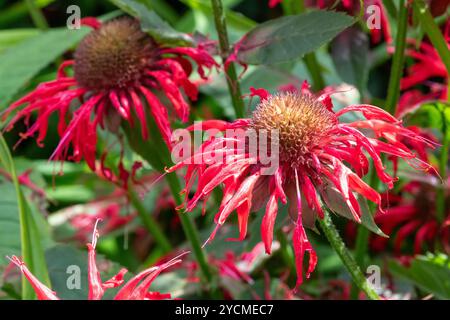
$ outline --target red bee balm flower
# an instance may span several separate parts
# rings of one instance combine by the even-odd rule
[[[418,50],[415,49],[416,43],[414,39],[407,40],[411,46],[404,54],[414,59],[414,63],[407,68],[407,75],[402,78],[401,83],[401,90],[405,90],[400,99],[396,112],[396,117],[402,117],[406,114],[415,110],[425,101],[439,99],[437,100],[447,101],[448,94],[447,90],[448,74],[447,70],[437,50],[428,42],[421,42]],[[448,22],[445,28],[444,37],[450,50],[450,22]],[[425,93],[416,88],[417,85],[428,87]],[[440,82],[436,82],[436,78],[444,79]],[[394,51],[394,48],[389,48],[390,53]]]
[[[136,115],[141,125],[143,139],[148,137],[146,113],[150,112],[166,143],[170,146],[171,129],[167,110],[161,101],[152,90],[158,90],[164,92],[178,117],[183,121],[188,120],[189,107],[181,90],[193,101],[197,98],[198,90],[196,85],[188,79],[192,69],[192,64],[188,57],[197,64],[200,76],[206,80],[204,67],[209,69],[218,65],[202,46],[170,48],[158,43],[150,36],[141,30],[138,21],[126,17],[113,20],[102,24],[94,19],[83,20],[95,29],[82,40],[74,54],[74,60],[62,62],[55,80],[40,84],[36,89],[10,106],[5,113],[4,118],[21,106],[27,105],[15,115],[9,123],[7,130],[11,129],[20,119],[24,119],[27,125],[32,112],[37,111],[37,120],[22,136],[22,140],[38,133],[37,142],[41,146],[47,133],[49,117],[57,111],[59,115],[58,131],[61,139],[51,158],[55,160],[68,160],[80,161],[83,157],[91,169],[95,170],[96,147],[98,126],[117,132],[121,119],[133,125],[132,114]],[[70,111],[71,105],[76,99],[82,103],[75,112]],[[66,75],[65,68],[73,66],[74,76]],[[70,145],[73,151],[72,155],[68,156]]]
[[[149,268],[141,272],[132,278],[122,286],[115,296],[113,300],[158,300],[171,298],[171,294],[162,294],[158,292],[149,292],[148,290],[154,280],[161,272],[170,267],[181,262],[180,257],[187,253],[187,252],[181,254],[169,261],[158,266]],[[125,282],[124,279],[127,269],[123,268],[113,277],[105,282],[102,281],[96,262],[96,255],[95,248],[98,237],[97,229],[95,228],[92,243],[87,243],[88,251],[88,300],[100,300],[107,289],[115,288],[120,286]],[[31,284],[39,300],[59,300],[58,295],[38,280],[30,271],[22,260],[15,256],[12,256],[11,261],[16,265]]]
[[[450,252],[450,210],[445,211],[443,221],[440,221],[436,213],[436,186],[427,182],[411,181],[405,185],[400,189],[398,194],[391,194],[389,198],[389,207],[384,214],[378,212],[375,216],[375,221],[386,234],[390,235],[393,243],[394,253],[398,256],[407,253],[405,249],[405,243],[408,238],[414,238],[413,248],[414,254],[420,254],[433,249],[435,243],[440,242],[445,252]],[[390,239],[382,238],[373,234],[370,244],[373,250],[379,252],[386,251]],[[449,181],[444,185],[446,200],[450,199]]]
[[[239,241],[245,238],[250,213],[266,205],[265,213],[261,226],[261,234],[267,254],[271,252],[274,225],[280,203],[289,204],[288,211],[294,223],[293,242],[296,257],[297,273],[297,285],[301,284],[304,252],[309,252],[309,267],[306,273],[307,278],[317,264],[317,257],[305,233],[304,225],[313,229],[316,216],[323,217],[321,198],[330,209],[342,214],[342,207],[346,208],[346,215],[360,222],[361,210],[356,193],[379,205],[381,201],[380,194],[361,179],[369,170],[369,158],[373,158],[373,165],[380,180],[392,189],[395,178],[387,173],[380,157],[382,153],[405,159],[411,164],[415,163],[424,168],[429,167],[415,156],[400,140],[407,139],[426,144],[432,144],[415,133],[403,127],[400,121],[381,109],[371,105],[351,105],[336,112],[332,111],[332,101],[327,93],[315,98],[305,84],[300,92],[284,92],[273,95],[262,89],[251,89],[262,98],[250,119],[240,119],[233,123],[215,120],[203,122],[203,128],[214,128],[220,131],[234,129],[255,130],[260,137],[263,131],[278,131],[279,165],[271,175],[264,174],[267,168],[254,153],[242,154],[241,149],[229,143],[230,137],[216,137],[212,140],[207,140],[194,155],[179,162],[167,171],[171,172],[187,166],[185,193],[187,198],[193,182],[197,179],[197,188],[191,199],[186,198],[186,210],[190,212],[201,198],[206,201],[214,188],[224,184],[223,199],[215,219],[217,226],[211,237],[233,211],[237,211],[240,234]],[[348,123],[340,123],[340,117],[349,112],[360,112],[366,119]],[[212,148],[215,154],[224,154],[224,161],[217,163],[198,161],[210,156]]]

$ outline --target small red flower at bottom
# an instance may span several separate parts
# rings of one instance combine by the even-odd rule
[[[443,221],[440,221],[436,213],[436,187],[428,182],[412,181],[405,185],[395,194],[388,194],[389,206],[384,213],[377,212],[375,216],[375,221],[383,231],[383,232],[391,237],[390,239],[384,238],[374,235],[371,237],[370,242],[371,249],[376,252],[386,252],[391,239],[395,256],[402,256],[408,253],[406,243],[408,239],[411,239],[414,254],[420,254],[433,249],[436,243],[441,243],[444,252],[450,253],[450,209],[445,212]],[[355,238],[355,232],[353,224],[347,227],[347,235],[351,238]],[[450,181],[445,185],[446,201],[449,204],[450,197]],[[432,177],[437,181],[437,177]]]
[[[316,217],[323,218],[322,201],[332,210],[360,223],[361,210],[357,194],[381,206],[381,195],[361,179],[369,171],[369,161],[371,157],[378,178],[391,189],[396,179],[388,174],[382,162],[381,153],[404,160],[423,169],[428,169],[429,165],[420,160],[402,141],[409,140],[432,146],[431,142],[402,126],[400,121],[380,108],[370,105],[351,105],[334,113],[329,95],[314,96],[305,84],[300,92],[285,92],[271,95],[263,90],[252,90],[263,98],[249,119],[240,119],[233,123],[215,120],[203,121],[202,128],[214,128],[226,135],[208,140],[193,155],[182,160],[166,171],[172,172],[183,167],[187,168],[185,179],[186,186],[184,190],[186,211],[191,211],[199,201],[208,199],[214,188],[223,185],[223,198],[215,220],[217,226],[210,238],[213,238],[218,227],[223,225],[233,211],[237,211],[239,230],[239,240],[243,240],[247,232],[247,223],[251,212],[256,212],[265,205],[265,213],[261,225],[261,234],[267,254],[271,252],[273,234],[279,203],[288,204],[288,211],[294,225],[293,240],[297,269],[297,286],[302,283],[304,253],[309,252],[309,266],[306,272],[307,278],[316,267],[317,256],[307,237],[304,226],[314,228]],[[260,139],[264,140],[262,132],[278,132],[279,165],[271,175],[266,175],[267,165],[261,159],[261,140],[256,152],[248,152],[247,135],[226,136],[227,130],[255,131]],[[360,112],[365,119],[342,124],[338,118],[349,112]],[[194,195],[189,199],[190,190],[197,179],[197,186]],[[212,154],[223,156],[216,162],[209,160]]]
[[[181,262],[181,257],[188,252],[185,252],[167,262],[157,266],[146,269],[135,276],[125,283],[115,296],[113,300],[154,300],[167,299],[171,298],[171,294],[162,294],[158,292],[149,292],[148,290],[154,280],[161,272],[170,267]],[[100,300],[107,289],[115,288],[120,286],[125,282],[124,279],[127,269],[123,268],[112,278],[104,282],[102,280],[96,264],[96,255],[95,248],[98,236],[97,230],[95,227],[92,243],[87,243],[88,251],[88,300]],[[11,256],[10,261],[16,265],[31,284],[39,300],[60,300],[55,292],[39,281],[30,271],[22,260],[15,256]]]

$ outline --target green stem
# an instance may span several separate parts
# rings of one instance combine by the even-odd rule
[[[437,217],[441,223],[444,221],[446,212],[445,186],[447,179],[447,164],[449,155],[450,135],[448,127],[444,132],[443,143],[441,149],[439,161],[439,172],[441,177],[443,181],[443,185],[437,190],[437,196],[436,200],[437,204],[436,211]]]
[[[424,30],[439,55],[447,70],[448,74],[450,74],[450,51],[446,42],[439,27],[435,22],[433,17],[430,12],[426,7],[426,5],[423,1],[417,0],[413,1],[413,5],[421,23],[421,26]],[[450,81],[449,84],[450,87]]]
[[[49,27],[47,22],[44,16],[41,11],[37,6],[34,0],[25,0],[29,12],[35,26],[41,30],[45,30]]]
[[[191,245],[192,249],[204,278],[207,283],[211,284],[213,277],[212,273],[210,269],[204,252],[199,238],[197,229],[190,216],[184,213],[180,213],[179,216],[184,232],[187,238]],[[179,180],[175,173],[166,174],[166,180],[168,183],[173,196],[176,203],[178,205],[182,204],[182,201],[180,193],[181,192],[181,188]]]
[[[313,52],[306,54],[303,58],[308,71],[312,79],[312,87],[314,91],[318,91],[324,88],[325,86],[325,82],[322,75],[321,71],[321,67],[318,61],[314,52]]]
[[[406,45],[406,37],[407,25],[408,11],[404,0],[401,0],[399,9],[397,27],[397,32],[395,45],[395,49],[388,88],[388,94],[386,102],[386,110],[391,113],[394,112],[400,96],[400,82],[403,72],[403,67],[405,58],[404,53]],[[364,226],[360,225],[358,228],[355,246],[355,260],[358,265],[363,265],[367,254],[370,232]],[[378,188],[379,180],[375,170],[372,170],[372,175],[370,180],[370,184],[376,191]],[[358,283],[353,283],[351,290],[351,299],[357,299],[360,289]],[[375,207],[371,206],[372,212]]]
[[[154,121],[148,115],[147,120],[152,141],[142,141],[141,130],[139,127],[131,127],[128,123],[124,122],[122,127],[133,150],[142,157],[156,169],[161,172],[164,172],[164,166],[171,166],[171,157],[169,152]],[[196,226],[191,220],[189,215],[185,214],[179,214],[184,233],[187,239],[191,243],[192,250],[199,265],[202,275],[202,279],[206,284],[213,285],[215,280],[206,259],[204,251],[202,249]],[[165,174],[166,180],[170,188],[174,200],[177,206],[182,205],[182,199],[180,194],[181,190],[180,182],[175,173]],[[210,287],[211,296],[216,296],[217,292]],[[135,123],[139,123],[138,119],[134,116]]]
[[[396,108],[397,103],[400,96],[400,81],[403,74],[403,69],[405,58],[404,54],[406,46],[406,40],[408,17],[408,9],[405,0],[401,0],[399,8],[399,15],[397,23],[397,32],[395,44],[395,52],[394,52],[391,70],[386,103],[386,110],[390,113],[394,113]]]
[[[139,216],[145,227],[146,227],[157,243],[160,246],[164,253],[168,253],[172,250],[172,246],[170,242],[163,232],[159,224],[153,217],[146,209],[136,193],[129,187],[128,193],[129,199],[133,206],[136,210]]]
[[[398,13],[396,8],[395,5],[392,0],[384,0],[383,3],[383,4],[386,9],[386,10],[392,18],[397,19],[397,17]]]
[[[435,22],[433,17],[424,2],[418,0],[413,2],[414,9],[420,21],[421,25],[440,57],[447,70],[447,73],[450,74],[450,51],[439,27]],[[439,173],[445,184],[447,180],[447,166],[450,138],[448,132],[449,128],[443,128],[443,142],[440,155],[439,164]],[[443,187],[438,189],[437,198],[437,215],[440,221],[445,220],[445,191]],[[450,82],[447,78],[447,91],[450,92]],[[448,97],[448,101],[450,101],[450,94]]]
[[[355,243],[355,259],[356,263],[360,266],[364,266],[366,260],[369,242],[370,232],[366,227],[362,225],[358,225],[357,231],[357,235]],[[372,168],[370,180],[369,184],[374,190],[378,190],[379,188],[380,181],[374,168]],[[350,294],[351,299],[357,299],[360,291],[357,285],[353,283]],[[376,208],[374,203],[370,202],[369,207],[371,212],[374,212]],[[382,154],[382,160],[385,158]]]
[[[366,295],[368,299],[375,300],[380,300],[380,298],[370,285],[354,259],[346,247],[331,219],[328,212],[325,212],[325,215],[323,219],[318,219],[320,225],[323,232],[334,249],[347,269],[351,276],[354,282]]]
[[[225,13],[223,9],[222,0],[211,0],[213,10],[215,25],[218,34],[220,49],[220,54],[224,63],[226,61],[230,53],[230,48],[225,17]],[[236,118],[242,118],[245,116],[244,111],[245,109],[240,87],[237,76],[236,69],[234,63],[230,63],[230,64],[227,70],[226,69],[228,90],[229,90],[235,112]]]
[[[35,218],[22,191],[15,167],[13,158],[5,141],[2,134],[0,134],[0,164],[10,176],[15,189],[20,228],[21,255],[23,260],[31,272],[46,285],[50,287],[50,279],[48,273],[47,265],[45,260],[44,249],[41,243],[42,235],[39,231]],[[36,295],[29,281],[24,277],[22,277],[22,299],[27,300],[35,299]]]

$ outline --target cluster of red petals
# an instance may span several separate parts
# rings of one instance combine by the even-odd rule
[[[228,278],[240,283],[249,284],[253,284],[254,282],[252,278],[249,274],[252,267],[257,259],[261,257],[264,253],[264,245],[260,242],[250,251],[237,255],[231,250],[226,251],[223,257],[217,257],[212,254],[207,258],[210,265],[216,267],[222,281],[223,287],[222,287],[225,299],[233,299],[233,295],[226,287],[226,283],[225,279]],[[174,268],[187,270],[187,282],[196,283],[200,282],[200,278],[198,276],[199,267],[197,261],[186,261],[186,260],[174,267]],[[172,254],[160,260],[160,263],[172,258],[173,254]]]
[[[212,255],[210,257],[209,262],[217,267],[220,275],[223,277],[227,277],[237,281],[252,284],[253,280],[248,273],[249,269],[256,259],[260,257],[264,252],[264,246],[262,243],[258,243],[250,252],[246,252],[238,256],[234,252],[230,250],[226,252],[224,258],[217,258]],[[198,267],[196,262],[193,262],[191,272],[195,271]],[[196,279],[193,276],[192,279]]]
[[[63,62],[59,68],[56,80],[41,83],[36,89],[12,104],[3,115],[3,120],[24,105],[12,118],[5,129],[10,131],[18,121],[23,120],[28,129],[20,135],[22,140],[37,134],[36,141],[38,145],[42,146],[48,130],[49,117],[56,112],[59,116],[58,129],[60,140],[50,159],[79,161],[83,158],[92,170],[96,172],[96,156],[97,130],[100,126],[103,130],[107,126],[108,110],[112,109],[124,120],[134,125],[132,115],[136,114],[141,126],[143,139],[147,139],[149,134],[147,124],[146,113],[150,112],[166,143],[170,146],[171,129],[167,109],[159,98],[151,90],[157,90],[163,92],[171,104],[178,118],[187,122],[189,111],[189,107],[182,91],[192,100],[196,100],[198,93],[197,84],[188,79],[193,68],[191,60],[196,63],[198,72],[203,80],[207,77],[205,69],[211,69],[218,66],[202,44],[197,47],[169,47],[159,46],[156,53],[159,59],[143,70],[144,76],[138,83],[122,88],[113,88],[93,91],[79,85],[74,77],[67,74],[65,70],[74,64],[73,60]],[[97,29],[102,24],[94,18],[83,19],[83,23]],[[131,174],[122,168],[119,179],[124,181],[124,176]],[[71,105],[77,101],[81,104],[75,111],[71,111]],[[37,112],[36,121],[30,125],[30,117]],[[104,175],[112,180],[112,174],[109,170]]]
[[[439,100],[446,101],[448,96],[447,87],[446,83],[438,83],[431,80],[436,78],[448,79],[448,72],[440,56],[435,48],[429,43],[424,41],[420,44],[419,49],[415,49],[416,43],[414,39],[408,40],[411,48],[406,51],[406,55],[414,59],[415,63],[408,67],[406,76],[401,79],[401,90],[405,90],[401,97],[398,107],[396,111],[396,116],[400,118],[412,111],[422,102],[432,100]],[[450,50],[450,21],[446,26],[444,34],[445,39]],[[415,86],[424,84],[430,89],[426,93],[414,88]],[[393,47],[388,49],[392,51]]]
[[[323,217],[321,197],[334,212],[343,211],[335,207],[346,207],[347,215],[360,223],[361,211],[356,194],[361,196],[381,206],[381,195],[361,179],[369,171],[369,158],[373,159],[373,164],[379,179],[391,189],[396,179],[388,174],[382,162],[381,154],[403,159],[423,169],[428,169],[428,165],[417,159],[415,154],[400,141],[405,139],[432,146],[431,142],[402,126],[400,121],[380,108],[370,105],[351,105],[333,113],[337,120],[335,127],[321,143],[321,147],[308,155],[310,165],[299,166],[293,174],[291,166],[280,164],[273,175],[263,175],[265,168],[258,161],[258,155],[249,154],[229,147],[226,140],[231,137],[216,137],[203,143],[194,154],[171,167],[168,173],[186,167],[184,195],[186,195],[184,206],[189,212],[202,200],[207,201],[214,188],[223,185],[223,198],[218,212],[215,217],[216,227],[209,239],[213,238],[218,228],[223,225],[232,212],[236,210],[240,234],[238,240],[242,240],[246,237],[249,214],[266,204],[266,208],[261,227],[261,234],[267,253],[271,252],[274,227],[280,201],[283,205],[289,203],[289,212],[294,221],[293,243],[295,251],[297,270],[297,285],[302,283],[304,254],[309,251],[309,266],[306,272],[307,278],[314,269],[317,262],[317,257],[306,235],[304,224],[313,228],[315,217]],[[238,128],[245,129],[250,127],[252,119],[239,119],[233,123],[217,120],[204,121],[201,129],[214,128],[219,131]],[[365,119],[347,123],[339,123],[339,117],[350,112],[360,112]],[[315,98],[331,111],[333,106],[329,95],[325,93]],[[217,163],[200,161],[212,153],[223,155],[224,160]],[[270,94],[263,89],[252,90],[252,94],[258,95],[263,99],[270,98]],[[312,95],[306,82],[301,89],[302,94]],[[189,196],[195,184],[196,188],[192,197]],[[360,131],[371,132],[371,136]]]
[[[98,236],[97,230],[95,228],[92,243],[87,243],[88,253],[88,300],[101,300],[106,290],[123,285],[115,295],[114,300],[158,300],[171,298],[170,293],[162,294],[158,292],[150,292],[149,289],[152,283],[157,276],[166,269],[181,262],[180,258],[184,253],[163,264],[146,269],[135,276],[125,283],[124,276],[127,272],[127,269],[123,268],[114,276],[110,279],[104,282],[101,278],[100,273],[97,267],[95,248]],[[12,256],[11,260],[20,270],[32,286],[39,300],[60,300],[56,293],[41,282],[33,275],[22,260],[16,256]]]
[[[413,254],[420,254],[425,252],[425,247],[432,248],[438,238],[446,252],[450,252],[450,211],[446,212],[444,221],[440,221],[436,215],[435,190],[431,186],[425,187],[424,182],[412,181],[405,185],[398,193],[385,195],[389,205],[385,213],[376,212],[375,221],[383,231],[383,232],[391,237],[390,239],[374,235],[370,238],[370,245],[373,251],[378,252],[386,251],[392,238],[394,252],[397,256],[401,256],[405,254],[405,243],[408,238],[413,238]],[[348,226],[347,234],[351,236],[354,232],[354,226]],[[447,198],[450,196],[447,191]]]
[[[273,8],[283,1],[284,0],[269,0],[268,6],[271,8]]]

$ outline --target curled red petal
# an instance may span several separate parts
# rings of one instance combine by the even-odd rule
[[[12,256],[10,260],[19,268],[22,273],[27,279],[33,288],[39,300],[59,300],[54,291],[53,291],[38,280],[29,270],[26,266],[24,262],[16,256]]]

